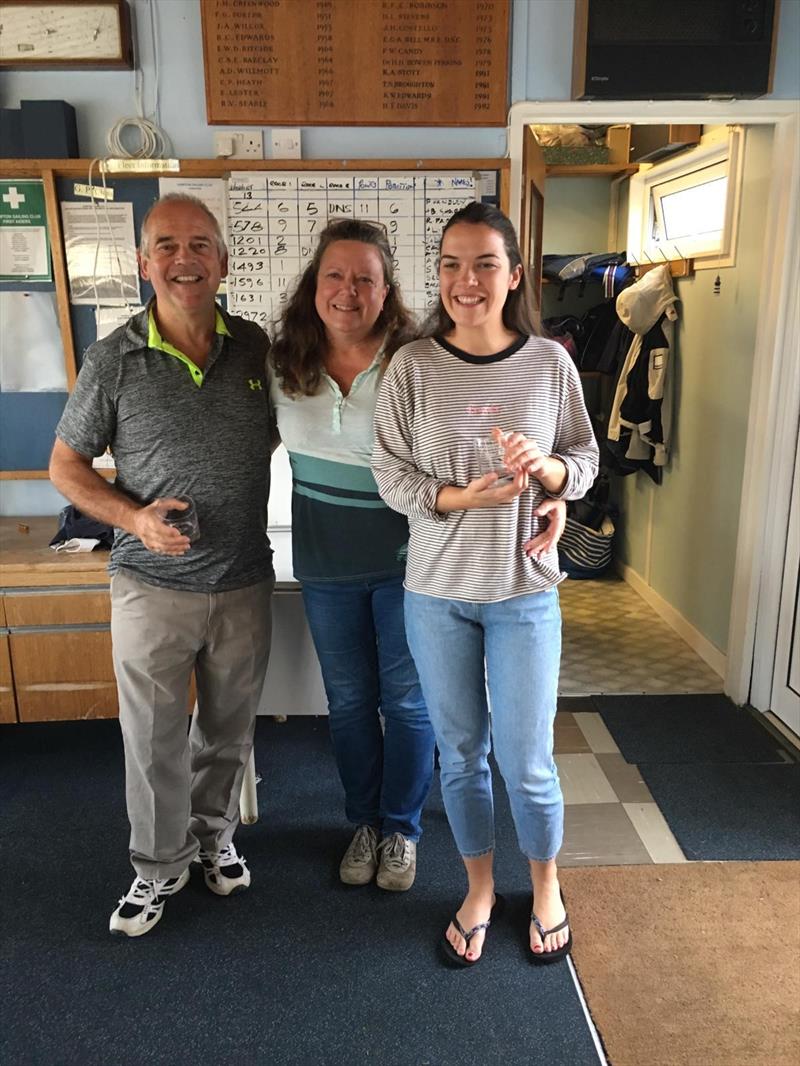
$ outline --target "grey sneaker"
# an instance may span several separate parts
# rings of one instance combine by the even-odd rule
[[[375,875],[378,865],[377,850],[378,842],[376,830],[366,825],[361,825],[357,829],[340,864],[339,872],[341,881],[346,884],[355,885],[363,885],[369,883]]]
[[[416,843],[397,832],[383,839],[378,846],[380,859],[377,877],[377,886],[389,891],[406,891],[413,885],[416,873]]]

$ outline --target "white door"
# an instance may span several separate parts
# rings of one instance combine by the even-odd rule
[[[800,735],[800,461],[800,440],[796,440],[792,495],[781,591],[775,661],[770,708],[796,734]]]

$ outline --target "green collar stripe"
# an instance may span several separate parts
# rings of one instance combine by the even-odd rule
[[[160,334],[151,308],[148,314],[148,348],[160,350],[175,357],[186,366],[195,384],[199,387],[203,384],[204,377],[203,371],[198,368],[191,359],[168,342],[164,341]],[[215,327],[215,333],[227,336],[231,335],[219,310],[216,308]]]

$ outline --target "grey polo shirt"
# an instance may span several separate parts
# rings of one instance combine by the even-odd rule
[[[215,341],[204,372],[163,342],[154,329],[149,307],[87,350],[76,384],[55,433],[68,446],[86,457],[98,456],[110,445],[117,469],[116,487],[141,504],[183,492],[195,498],[201,538],[181,558],[153,554],[135,537],[117,528],[109,568],[111,574],[120,569],[149,584],[188,591],[219,592],[248,586],[268,578],[272,572],[270,547],[266,533],[269,486],[269,430],[271,418],[265,363],[269,342],[263,331],[250,321],[218,312]]]

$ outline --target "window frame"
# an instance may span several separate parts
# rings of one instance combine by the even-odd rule
[[[739,126],[717,128],[704,135],[699,146],[664,162],[644,168],[631,177],[628,216],[627,252],[630,260],[642,263],[647,261],[656,262],[679,258],[693,258],[695,269],[735,266],[742,181],[745,130]],[[720,164],[727,164],[727,189],[721,240],[718,246],[709,249],[708,239],[703,237],[659,240],[653,237],[653,220],[658,210],[659,189],[680,180],[686,188],[693,186],[692,177]],[[702,185],[702,179],[693,184]]]

